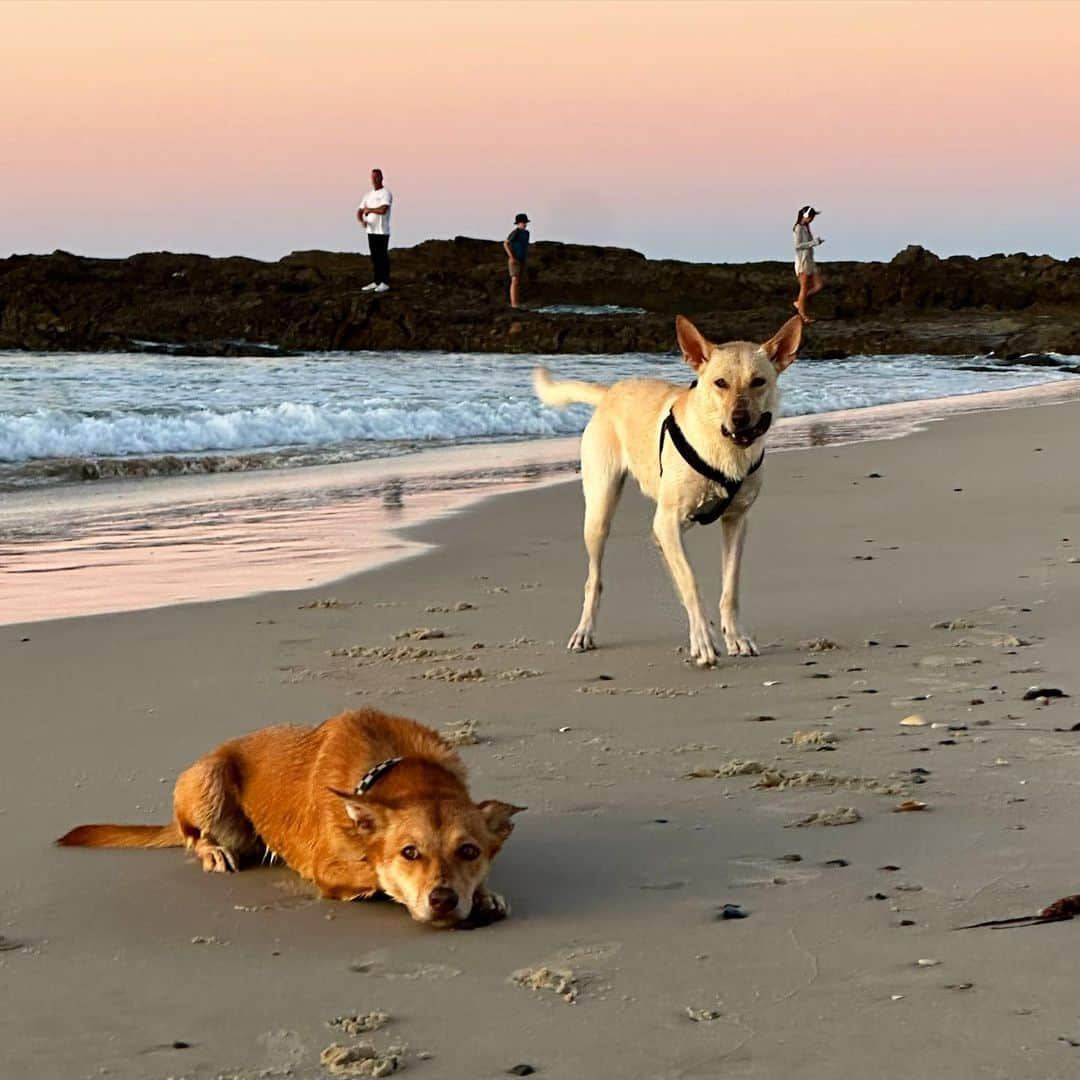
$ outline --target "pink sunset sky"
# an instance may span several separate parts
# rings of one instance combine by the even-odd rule
[[[459,234],[503,238],[519,209],[533,217],[533,237],[634,247],[649,255],[715,261],[789,257],[795,209],[809,201],[821,207],[822,259],[886,259],[911,242],[944,254],[1026,250],[1070,257],[1080,252],[1079,3],[936,3],[420,2],[123,2],[0,2],[0,254],[65,250],[108,257],[161,249],[276,258],[294,249],[367,250],[353,216],[372,165],[382,166],[395,197],[394,245]]]

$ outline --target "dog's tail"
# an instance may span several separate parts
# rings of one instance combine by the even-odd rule
[[[129,826],[105,824],[82,825],[74,828],[56,841],[58,846],[75,846],[97,848],[166,848],[184,846],[184,840],[179,828],[174,823],[166,826],[147,826],[143,825]]]
[[[579,403],[597,406],[609,389],[599,384],[581,381],[555,381],[545,367],[535,367],[533,373],[533,384],[536,394],[545,405],[556,407]]]

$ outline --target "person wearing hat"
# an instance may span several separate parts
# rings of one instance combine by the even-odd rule
[[[794,267],[800,286],[798,298],[793,304],[803,321],[810,322],[806,309],[806,301],[823,288],[823,278],[816,266],[814,249],[825,241],[823,237],[814,237],[811,230],[811,224],[819,212],[810,204],[802,207],[798,212],[796,222],[793,227],[795,255]]]
[[[513,308],[519,308],[520,288],[520,281],[528,253],[530,234],[527,226],[531,223],[526,213],[518,213],[515,217],[514,228],[504,242],[504,248],[507,254],[510,279],[510,301]]]

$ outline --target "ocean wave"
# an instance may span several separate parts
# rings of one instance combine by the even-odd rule
[[[537,400],[459,401],[438,407],[430,405],[407,407],[378,399],[366,404],[321,406],[288,402],[271,406],[218,412],[204,409],[174,414],[139,412],[92,415],[56,409],[40,409],[26,414],[0,416],[0,461],[12,463],[38,459],[141,456],[164,454],[192,454],[301,446],[323,446],[352,441],[385,442],[451,442],[489,438],[542,437],[573,434],[581,430],[590,412],[581,408],[555,412],[543,408]]]

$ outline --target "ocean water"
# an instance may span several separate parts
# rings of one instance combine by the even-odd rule
[[[539,362],[561,377],[609,382],[638,375],[686,381],[690,375],[678,356],[650,354],[559,356],[390,352],[376,353],[319,353],[287,358],[199,358],[136,354],[47,354],[0,352],[0,490],[110,478],[264,469],[392,457],[429,447],[539,439],[578,434],[591,414],[584,406],[555,411],[543,407],[531,392],[530,372]],[[783,414],[798,415],[1020,387],[1074,378],[1075,357],[1058,357],[1052,366],[1016,365],[984,360],[911,355],[801,361],[783,374]]]

